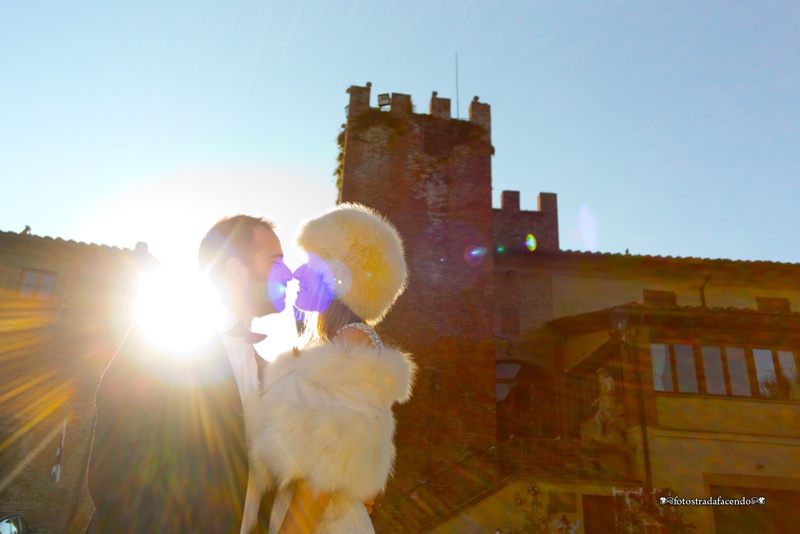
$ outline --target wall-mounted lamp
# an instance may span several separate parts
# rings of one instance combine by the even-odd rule
[[[631,317],[630,313],[625,310],[620,308],[616,308],[610,313],[609,318],[611,325],[613,335],[619,335],[624,346],[628,350],[632,348],[637,351],[638,339],[640,329],[644,323],[644,317],[639,315]]]
[[[627,327],[628,321],[628,315],[623,309],[617,308],[612,311],[609,317],[611,324],[612,329],[615,334],[619,334],[623,335]]]

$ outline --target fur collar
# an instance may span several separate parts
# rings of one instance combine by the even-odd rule
[[[245,413],[253,481],[260,491],[271,486],[283,487],[300,478],[305,479],[313,491],[340,494],[359,502],[381,492],[392,469],[395,453],[393,441],[395,425],[391,407],[394,402],[404,402],[410,397],[416,366],[410,356],[392,348],[375,349],[370,346],[339,343],[328,343],[304,350],[297,356],[290,352],[281,355],[266,368],[261,398],[250,397],[246,402]]]
[[[367,345],[338,343],[334,342],[319,345],[300,351],[299,355],[289,352],[282,354],[268,366],[262,390],[268,390],[275,382],[292,373],[296,373],[300,379],[336,397],[350,398],[357,394],[373,403],[384,408],[389,407],[395,402],[404,403],[410,398],[416,367],[410,356],[397,349],[389,347],[377,349]]]

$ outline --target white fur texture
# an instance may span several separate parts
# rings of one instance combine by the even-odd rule
[[[302,249],[319,257],[326,262],[336,278],[335,292],[337,297],[369,324],[376,324],[382,319],[406,287],[407,269],[401,237],[394,226],[382,216],[364,205],[344,203],[319,217],[307,222],[302,229],[298,238],[298,244]]]
[[[391,348],[377,349],[367,346],[329,343],[300,352],[298,357],[290,352],[282,355],[267,367],[262,398],[247,401],[245,414],[250,444],[251,472],[257,476],[256,482],[260,491],[274,485],[280,488],[299,478],[304,478],[312,490],[323,493],[341,493],[359,503],[382,491],[392,470],[395,453],[393,440],[395,423],[391,409],[394,402],[405,402],[410,396],[416,366],[408,355]]]

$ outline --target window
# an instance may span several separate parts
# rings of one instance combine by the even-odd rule
[[[676,391],[673,376],[677,377],[677,391],[694,393],[698,392],[697,380],[694,357],[692,346],[686,345],[673,345],[654,342],[651,346],[651,354],[655,391]]]
[[[778,360],[782,378],[785,380],[786,390],[786,397],[792,400],[800,400],[800,378],[797,369],[797,362],[795,358],[795,353],[788,351],[778,351]]]
[[[500,363],[496,364],[496,396],[497,402],[501,402],[505,400],[519,372],[522,367],[522,363],[512,362],[507,363]]]
[[[533,396],[533,388],[523,363],[516,361],[504,361],[496,363],[497,431],[497,440],[502,441],[509,439],[511,435],[518,437],[534,437],[532,408]]]
[[[745,397],[754,396],[766,398],[800,400],[800,384],[798,380],[797,352],[791,350],[705,344],[697,345],[654,342],[651,346],[651,358],[655,391],[666,392],[695,393],[711,395]]]
[[[19,516],[14,515],[6,518],[0,523],[0,534],[20,534],[24,532],[22,528],[21,519]]]
[[[798,392],[797,367],[793,351],[773,351],[755,348],[754,355],[760,395],[769,398],[785,398],[798,399]]]
[[[669,349],[669,345],[660,343],[653,343],[651,346],[651,354],[655,391],[673,391],[673,385],[670,354]]]
[[[745,350],[740,347],[727,347],[725,350],[732,395],[739,396],[751,396],[751,391],[749,376],[745,355]]]
[[[551,373],[538,366],[517,360],[501,360],[496,362],[497,438],[499,443],[508,440],[511,435],[521,438],[551,438],[557,435],[558,426],[555,418],[554,381]]]
[[[783,378],[791,385],[798,385],[798,380],[797,367],[794,355],[791,351],[777,351],[779,365]]]
[[[706,390],[707,394],[726,395],[727,393],[725,379],[722,366],[721,351],[720,347],[710,346],[703,346],[701,349]]]
[[[698,386],[695,360],[692,346],[688,345],[675,345],[674,348],[678,381],[678,391],[683,392],[698,393]]]
[[[774,364],[771,351],[763,349],[755,349],[753,352],[759,391],[762,396],[771,397],[775,393],[776,379]]]
[[[52,294],[54,288],[57,274],[52,272],[24,269],[21,274],[18,296],[24,299],[34,299],[44,301],[49,300]]]

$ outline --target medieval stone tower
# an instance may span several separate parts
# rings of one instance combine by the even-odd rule
[[[379,108],[370,107],[371,83],[364,87],[352,86],[344,134],[339,190],[339,202],[359,202],[377,209],[396,225],[404,239],[410,271],[410,285],[380,328],[389,339],[402,340],[402,347],[413,353],[420,368],[412,401],[398,410],[398,459],[394,484],[406,488],[494,443],[496,423],[495,405],[494,292],[493,279],[490,106],[475,100],[470,105],[470,121],[451,119],[450,100],[432,95],[429,114],[414,114],[410,96],[403,94],[379,95]]]

